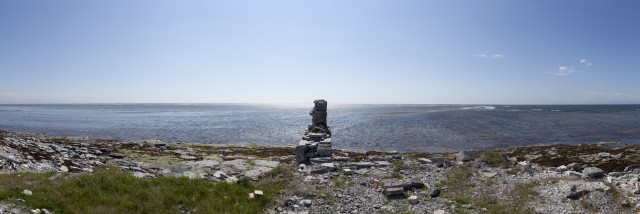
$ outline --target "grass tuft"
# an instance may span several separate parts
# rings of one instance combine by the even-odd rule
[[[510,165],[506,158],[500,153],[496,151],[489,150],[485,151],[484,151],[480,158],[480,160],[490,165],[497,166],[507,167]]]

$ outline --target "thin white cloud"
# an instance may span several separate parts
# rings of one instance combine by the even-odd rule
[[[475,54],[477,55],[473,55],[474,57],[481,58],[490,58],[497,59],[504,58],[504,55],[502,54]]]
[[[562,76],[564,76],[579,72],[581,72],[578,70],[574,68],[576,67],[570,66],[566,66],[562,65],[564,66],[559,66],[558,70],[552,71],[547,72],[547,73]]]
[[[580,62],[580,64],[584,65],[588,67],[589,67],[593,64],[590,62],[586,59],[581,59]]]
[[[559,66],[557,70],[549,71],[546,73],[560,76],[564,76],[576,73],[583,72],[583,70],[589,69],[592,64],[591,62],[586,59],[580,59],[579,61],[579,65],[578,67],[574,66],[569,66],[563,65]]]

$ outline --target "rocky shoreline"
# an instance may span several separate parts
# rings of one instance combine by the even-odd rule
[[[163,142],[155,140],[130,142],[77,138],[65,138],[48,136],[41,134],[24,134],[0,131],[0,173],[28,172],[91,173],[98,166],[116,166],[142,179],[157,177],[183,177],[233,183],[244,178],[257,181],[266,173],[278,167],[294,171],[289,187],[279,193],[280,197],[265,208],[263,213],[498,213],[511,212],[534,213],[637,213],[640,200],[640,191],[638,185],[638,176],[640,172],[640,146],[609,143],[586,145],[551,145],[480,151],[467,151],[456,153],[401,153],[344,151],[333,149],[333,161],[321,168],[296,165],[295,147],[279,147],[211,145]],[[2,213],[21,213],[13,205],[1,202]]]

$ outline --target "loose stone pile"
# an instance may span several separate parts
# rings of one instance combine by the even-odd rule
[[[301,164],[315,163],[324,164],[333,163],[331,140],[331,132],[327,124],[327,101],[321,99],[313,101],[315,105],[310,114],[312,117],[312,124],[307,129],[303,138],[296,146],[296,165]]]

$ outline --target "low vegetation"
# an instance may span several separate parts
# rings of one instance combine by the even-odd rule
[[[438,186],[447,188],[441,196],[449,199],[460,205],[454,211],[457,213],[469,213],[468,209],[485,209],[487,213],[534,213],[533,208],[527,206],[527,203],[539,199],[539,193],[534,189],[540,184],[536,182],[528,183],[518,183],[506,189],[506,192],[496,192],[495,183],[486,181],[476,180],[473,176],[473,170],[465,166],[459,166],[456,170],[452,171]],[[506,200],[500,200],[495,196],[498,194],[504,194],[514,196]],[[467,208],[461,207],[463,205],[471,205]]]
[[[242,180],[235,184],[225,183],[214,183],[200,179],[174,178],[161,178],[145,179],[137,178],[114,167],[101,167],[91,174],[73,175],[65,175],[50,173],[22,173],[0,174],[0,201],[7,201],[30,208],[45,208],[56,213],[164,213],[260,213],[265,206],[277,197],[280,191],[286,187],[291,179],[291,170],[279,167],[268,173],[262,181],[255,183],[248,180]],[[252,199],[248,199],[248,194],[256,189],[262,190],[265,196]],[[26,188],[34,193],[28,196],[22,193]]]
[[[484,151],[480,158],[480,160],[488,164],[493,166],[508,167],[509,163],[505,157],[500,153],[496,151],[489,150],[485,151]]]

